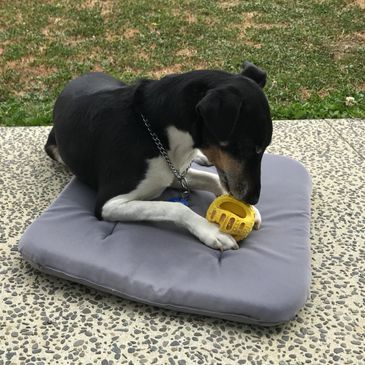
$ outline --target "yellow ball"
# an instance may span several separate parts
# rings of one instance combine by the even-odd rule
[[[252,206],[236,199],[229,195],[222,195],[215,199],[208,208],[206,215],[206,219],[211,222],[219,225],[220,231],[231,234],[237,241],[239,241],[247,237],[253,228],[255,220],[255,212]]]

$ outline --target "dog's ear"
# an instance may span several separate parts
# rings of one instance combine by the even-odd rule
[[[210,89],[207,93],[196,106],[197,113],[199,114],[209,132],[221,143],[228,141],[234,129],[239,115],[242,103],[242,98],[233,91],[228,88],[220,89]]]
[[[266,85],[267,75],[265,71],[259,68],[253,64],[247,61],[246,60],[243,64],[242,68],[241,75],[245,76],[253,80],[262,88]]]

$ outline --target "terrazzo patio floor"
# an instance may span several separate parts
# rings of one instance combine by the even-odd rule
[[[70,178],[70,174],[61,166],[51,161],[42,150],[49,128],[45,127],[32,127],[0,128],[0,364],[159,364],[254,364],[258,365],[345,364],[365,365],[365,186],[365,169],[364,150],[365,120],[307,120],[303,121],[275,121],[274,126],[274,138],[269,152],[290,156],[300,161],[308,168],[313,180],[311,238],[312,266],[312,279],[310,296],[305,306],[291,322],[275,327],[263,328],[193,315],[182,314],[132,302],[38,272],[22,259],[17,249],[18,241],[26,228],[56,197]]]

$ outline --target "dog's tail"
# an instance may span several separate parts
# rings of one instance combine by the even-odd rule
[[[50,132],[46,143],[44,147],[45,151],[49,157],[56,161],[60,162],[60,163],[64,164],[64,163],[59,153],[58,148],[56,141],[54,129],[53,127]]]

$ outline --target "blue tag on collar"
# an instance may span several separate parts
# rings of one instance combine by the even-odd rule
[[[179,197],[174,197],[167,200],[167,201],[171,202],[175,202],[185,204],[183,205],[189,206],[189,203],[187,199]]]

